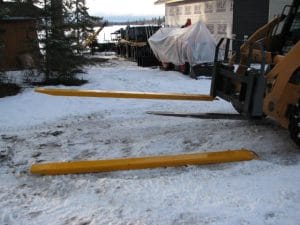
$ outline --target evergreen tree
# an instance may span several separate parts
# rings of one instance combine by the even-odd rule
[[[82,70],[83,66],[86,61],[84,57],[80,53],[80,48],[81,38],[86,30],[91,26],[88,22],[92,20],[88,13],[83,0],[68,0],[64,1],[60,0],[43,0],[44,14],[43,16],[44,20],[41,29],[44,33],[44,37],[42,38],[44,58],[42,65],[42,70],[45,74],[45,83],[56,83],[71,84],[77,81],[76,74],[84,72]]]
[[[85,5],[85,0],[67,0],[65,5],[68,26],[71,30],[76,39],[77,48],[77,52],[80,52],[83,41],[93,32],[94,32],[93,27],[96,25],[101,26],[102,24],[102,18],[90,16],[87,11],[88,9]]]
[[[44,83],[69,83],[71,84],[78,81],[75,75],[82,72],[83,65],[87,62],[81,53],[81,43],[93,30],[94,23],[101,23],[101,18],[93,17],[89,16],[87,7],[85,5],[85,0],[16,0],[13,2],[26,3],[32,5],[37,5],[42,8],[41,23],[39,23],[40,39],[42,58],[40,64],[40,70],[45,76]],[[0,18],[5,17],[6,13],[0,6]]]

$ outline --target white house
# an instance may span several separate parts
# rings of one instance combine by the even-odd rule
[[[243,39],[245,35],[249,35],[255,31],[258,28],[266,23],[275,16],[281,14],[282,10],[286,4],[290,4],[293,0],[159,0],[154,3],[157,4],[165,4],[165,22],[166,26],[173,26],[178,27],[184,25],[188,17],[194,23],[200,20],[204,22],[217,40],[221,37],[232,37],[232,33],[239,39]]]

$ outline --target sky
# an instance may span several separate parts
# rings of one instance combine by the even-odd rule
[[[107,1],[101,0],[87,0],[86,3],[89,10],[90,15],[105,17],[116,17],[120,16],[122,17],[126,16],[131,17],[141,17],[146,16],[144,17],[155,16],[164,16],[164,5],[154,5],[155,0],[111,0]]]

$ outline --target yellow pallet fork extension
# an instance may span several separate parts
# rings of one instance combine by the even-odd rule
[[[170,100],[181,100],[204,101],[213,101],[215,98],[209,95],[195,94],[173,93],[166,93],[144,92],[135,92],[117,91],[95,90],[87,90],[65,89],[52,89],[40,88],[36,88],[35,91],[41,93],[58,96],[66,96],[89,97],[112,98],[126,98],[143,99],[147,99]]]
[[[106,172],[122,170],[130,170],[145,169],[163,167],[175,167],[189,165],[200,165],[221,163],[241,161],[245,161],[255,159],[259,157],[253,152],[246,149],[242,149],[238,150],[231,150],[215,152],[211,152],[187,154],[175,155],[156,156],[152,156],[137,158],[126,158],[102,160],[88,161],[60,162],[37,164],[32,165],[30,172],[34,174],[45,175],[77,174],[85,173],[89,173]]]

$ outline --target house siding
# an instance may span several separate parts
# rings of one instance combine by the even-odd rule
[[[185,24],[187,17],[191,19],[192,23],[195,23],[200,20],[206,24],[209,29],[216,39],[226,36],[227,37],[231,37],[232,31],[233,9],[233,0],[216,0],[212,1],[205,1],[180,3],[166,4],[165,10],[166,20],[166,26],[175,27],[179,27]]]
[[[186,0],[188,1],[173,3],[169,3],[165,5],[165,14],[166,26],[175,27],[179,27],[186,23],[187,18],[191,19],[192,23],[195,23],[200,20],[205,23],[217,41],[222,37],[227,37],[231,38],[233,33],[236,37],[236,38],[243,39],[245,35],[250,35],[260,27],[268,22],[275,16],[282,13],[281,12],[285,4],[290,4],[293,0],[205,0],[198,0],[200,1],[192,0]]]

